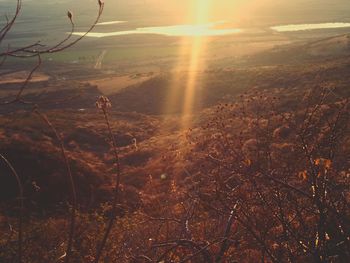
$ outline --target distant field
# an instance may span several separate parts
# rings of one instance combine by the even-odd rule
[[[1,75],[0,84],[0,85],[9,84],[14,84],[23,83],[29,74],[31,72],[25,71],[21,71],[17,72],[8,74]],[[32,83],[39,82],[47,81],[51,78],[49,76],[43,73],[36,73],[32,76],[31,81]]]
[[[60,62],[64,62],[88,64],[96,62],[102,52],[106,51],[102,64],[114,63],[124,61],[132,61],[134,62],[147,60],[171,58],[177,58],[180,54],[187,57],[191,52],[191,46],[190,42],[186,43],[184,47],[181,44],[181,38],[174,38],[173,42],[165,41],[154,44],[147,42],[150,36],[145,36],[145,42],[138,45],[124,46],[118,46],[118,38],[109,38],[117,44],[114,46],[110,44],[108,47],[100,46],[96,46],[96,41],[83,43],[83,47],[72,49],[56,54],[50,55],[46,55],[44,59]],[[286,44],[292,42],[286,36],[280,35],[274,36],[264,35],[253,37],[244,35],[239,37],[235,37],[215,38],[211,39],[206,49],[207,57],[216,59],[222,57],[233,56],[231,57],[242,56],[252,54],[270,49],[277,45]],[[247,41],[251,39],[249,43]]]
[[[113,77],[113,76],[106,78],[99,79],[93,80],[86,82],[94,86],[96,85],[99,91],[101,91],[104,95],[108,95],[116,93],[125,88],[134,85],[139,84],[155,76],[153,75],[155,74],[141,74],[137,75],[130,75]]]

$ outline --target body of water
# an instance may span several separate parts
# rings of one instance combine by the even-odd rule
[[[287,32],[304,31],[308,30],[325,29],[348,28],[346,27],[349,27],[350,29],[350,23],[318,23],[314,24],[296,24],[282,25],[271,27],[272,30],[279,32]]]
[[[109,21],[105,22],[101,22],[96,24],[101,26],[105,25],[109,25],[120,24],[127,23],[127,21]]]
[[[242,29],[232,28],[217,28],[217,27],[226,23],[221,21],[219,22],[209,23],[205,24],[191,25],[176,25],[168,26],[152,27],[148,27],[138,28],[134,30],[123,31],[105,32],[92,32],[88,34],[89,37],[93,37],[97,38],[106,37],[127,35],[136,34],[155,34],[167,36],[175,36],[179,37],[184,36],[191,36],[195,37],[204,36],[220,36],[233,34],[242,32]],[[74,35],[80,36],[84,34],[83,32],[75,32]],[[109,22],[105,22],[102,24],[106,25],[110,24]]]
[[[117,36],[137,34],[155,34],[167,36],[182,37],[186,36],[190,37],[221,36],[235,34],[243,32],[245,30],[238,28],[221,28],[219,27],[228,23],[225,21],[221,21],[217,22],[204,24],[192,25],[175,25],[167,26],[151,27],[147,27],[137,28],[133,30],[120,31],[106,32],[92,32],[87,35],[89,37],[99,38]],[[293,32],[310,30],[325,29],[350,28],[350,23],[316,23],[314,24],[296,24],[280,25],[271,27],[269,28],[277,32]],[[97,24],[100,25],[112,25],[116,24],[127,23],[126,21],[110,21]],[[74,35],[80,36],[84,34],[84,32],[74,32]]]

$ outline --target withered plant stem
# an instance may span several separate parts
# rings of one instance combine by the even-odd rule
[[[21,263],[22,261],[22,252],[23,232],[23,206],[24,208],[23,199],[23,187],[20,178],[11,163],[1,154],[0,153],[0,158],[4,161],[11,171],[11,172],[16,180],[16,181],[19,191],[20,209],[18,219],[18,262]]]
[[[106,230],[102,239],[101,243],[98,248],[95,260],[96,261],[93,262],[98,263],[101,257],[104,248],[107,242],[109,236],[114,224],[117,210],[117,206],[119,199],[119,194],[121,171],[119,155],[117,144],[114,136],[112,130],[109,119],[108,113],[106,108],[102,108],[102,110],[107,126],[110,139],[112,143],[112,146],[115,159],[116,169],[116,178],[114,190],[114,195],[112,203],[112,209],[111,214]]]
[[[70,190],[71,192],[72,204],[70,219],[70,226],[69,230],[67,247],[66,252],[65,263],[69,263],[71,256],[73,243],[75,230],[76,219],[77,201],[77,197],[75,184],[71,169],[65,148],[61,137],[57,131],[55,127],[50,121],[46,115],[42,113],[36,108],[34,111],[47,125],[51,130],[54,134],[59,144],[62,156],[66,167],[67,177],[69,180]]]

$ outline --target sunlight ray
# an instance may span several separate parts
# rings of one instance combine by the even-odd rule
[[[184,129],[189,128],[191,119],[190,120],[190,116],[193,112],[193,109],[195,104],[195,100],[196,92],[198,92],[197,85],[197,80],[199,71],[203,70],[205,64],[201,61],[201,57],[205,52],[207,42],[207,38],[199,36],[194,38],[191,45],[189,65],[187,70],[188,74],[184,97],[183,106],[183,115],[182,126]],[[212,0],[197,0],[195,6],[195,23],[200,24],[205,23],[209,18],[210,13],[210,9]]]
[[[198,35],[190,38],[186,37],[183,38],[179,54],[179,60],[174,71],[172,84],[165,107],[165,112],[172,111],[178,102],[182,104],[182,128],[187,129],[190,125],[190,115],[192,114],[195,103],[197,88],[198,73],[203,70],[205,66],[202,60],[202,57],[205,52],[208,37],[199,34]],[[195,25],[199,25],[208,23],[212,1],[213,0],[196,0],[192,6],[190,16]],[[180,85],[185,85],[184,91],[181,91]]]

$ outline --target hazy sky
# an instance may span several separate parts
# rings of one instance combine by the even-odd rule
[[[106,0],[106,6],[113,6],[112,9],[120,7],[124,5],[137,6],[145,12],[144,14],[155,12],[166,13],[170,14],[179,20],[190,21],[196,9],[203,3],[210,2],[210,14],[207,20],[227,20],[244,23],[268,23],[275,24],[279,21],[294,22],[325,22],[339,20],[350,20],[350,0],[131,0],[127,1],[123,0]]]

